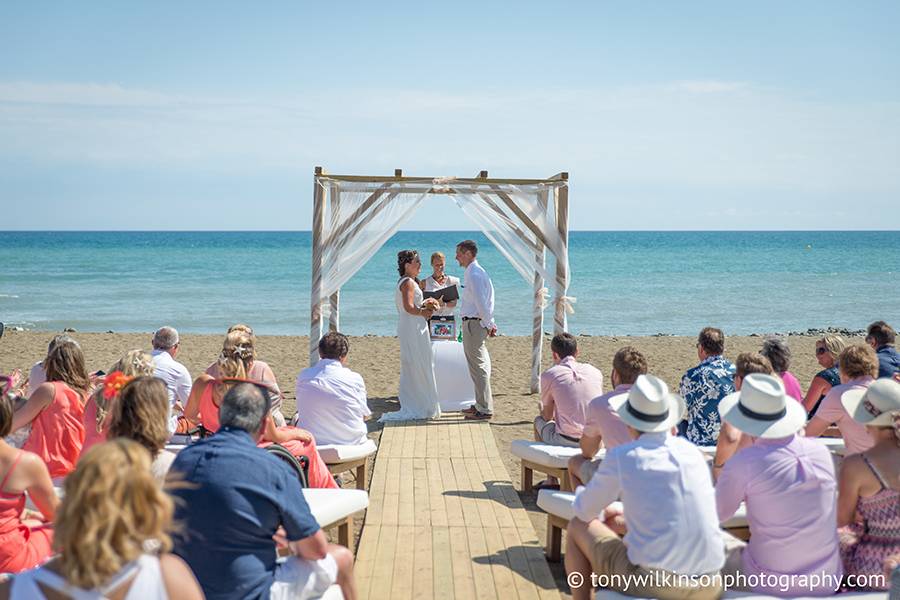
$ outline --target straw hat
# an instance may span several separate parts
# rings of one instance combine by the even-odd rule
[[[723,420],[740,430],[753,436],[763,438],[775,438],[791,436],[805,426],[807,419],[806,411],[801,404],[786,394],[782,380],[775,376],[757,373],[752,373],[743,378],[741,390],[726,396],[719,402],[719,412]]]
[[[854,420],[865,425],[880,426],[893,426],[893,419],[891,413],[895,411],[900,411],[900,383],[891,379],[883,378],[875,381],[865,389],[850,389],[841,396],[841,403]]]
[[[654,375],[640,375],[627,393],[615,396],[609,400],[610,407],[617,412],[622,421],[633,428],[643,432],[657,432],[666,431],[678,423],[685,411],[685,405],[683,400],[680,396],[670,393],[666,383]]]

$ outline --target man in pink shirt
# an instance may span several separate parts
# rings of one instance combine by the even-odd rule
[[[741,390],[722,399],[718,407],[722,420],[756,440],[752,445],[739,451],[725,464],[716,484],[716,504],[720,522],[732,518],[741,503],[745,502],[751,537],[749,544],[727,535],[726,542],[726,562],[722,572],[724,577],[744,575],[726,583],[733,587],[782,596],[833,595],[840,584],[842,569],[836,525],[835,478],[833,462],[828,448],[820,441],[798,435],[806,421],[805,408],[786,394],[782,380],[776,376],[754,373],[743,378]]]
[[[846,455],[856,454],[867,450],[873,446],[874,442],[864,426],[853,419],[846,411],[841,401],[841,396],[849,390],[867,388],[874,380],[878,373],[879,363],[875,351],[867,345],[858,344],[846,347],[839,356],[838,363],[842,383],[832,388],[822,401],[815,415],[806,426],[806,435],[810,437],[819,437],[831,423],[837,424],[846,447]]]
[[[578,447],[585,421],[585,415],[588,403],[602,393],[603,378],[601,372],[590,364],[577,362],[578,351],[576,338],[567,332],[555,335],[551,342],[551,349],[555,365],[546,370],[541,376],[541,411],[534,421],[535,440],[556,446]],[[536,487],[543,487],[557,485],[556,479],[551,477]]]
[[[648,363],[643,354],[634,347],[627,346],[620,349],[614,357],[610,377],[614,390],[591,400],[587,408],[585,423],[580,442],[581,454],[572,457],[568,463],[568,470],[575,486],[589,483],[601,460],[595,458],[602,444],[608,450],[623,444],[630,443],[632,439],[627,427],[610,405],[610,400],[618,395],[626,394],[639,376],[648,372]]]

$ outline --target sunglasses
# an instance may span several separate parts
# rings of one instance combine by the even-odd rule
[[[816,356],[819,356],[824,354],[828,352],[827,348],[821,347],[817,347],[815,351]]]

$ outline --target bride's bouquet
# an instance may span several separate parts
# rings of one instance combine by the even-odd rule
[[[428,298],[423,301],[422,306],[423,310],[424,309],[435,311],[440,309],[441,305],[440,301],[435,298]]]

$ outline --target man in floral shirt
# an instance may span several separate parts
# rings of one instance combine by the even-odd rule
[[[696,445],[705,446],[714,446],[717,442],[720,426],[720,421],[718,409],[719,401],[727,395],[735,391],[734,384],[735,366],[723,357],[725,342],[724,334],[720,329],[708,327],[702,330],[698,337],[697,350],[700,363],[686,372],[681,381],[680,392],[685,401],[687,410],[684,421],[679,424],[679,435],[683,436]]]

